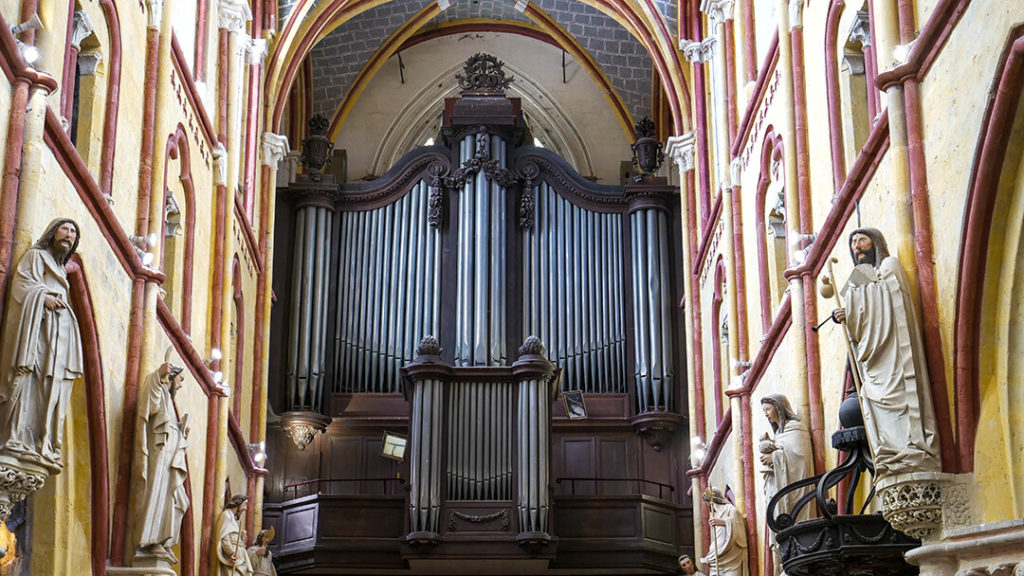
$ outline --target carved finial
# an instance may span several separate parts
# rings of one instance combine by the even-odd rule
[[[540,339],[536,336],[530,335],[525,340],[523,344],[518,351],[520,357],[527,355],[538,355],[546,358],[546,348]]]
[[[640,182],[649,176],[653,176],[661,166],[664,160],[663,144],[656,139],[657,127],[649,117],[644,117],[636,123],[637,140],[631,146],[633,154],[633,164],[637,171],[634,181]]]
[[[327,136],[329,125],[328,119],[322,115],[316,114],[309,121],[310,136],[302,142],[301,160],[311,180],[318,182],[322,180],[322,170],[330,164],[332,159],[333,144]]]
[[[417,356],[440,356],[442,353],[442,349],[437,338],[431,335],[426,335],[421,341],[417,347],[416,352]]]
[[[467,60],[462,73],[456,75],[463,96],[470,95],[504,96],[505,91],[513,80],[511,76],[506,77],[503,69],[504,63],[491,54],[478,53]]]

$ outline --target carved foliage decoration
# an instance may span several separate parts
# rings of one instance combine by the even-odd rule
[[[507,531],[510,525],[510,523],[508,511],[503,509],[491,514],[481,515],[473,515],[464,513],[457,511],[451,511],[449,515],[448,529],[453,532],[457,530],[457,519],[476,524],[481,524],[490,522],[500,520],[499,528],[503,531]]]
[[[503,69],[504,63],[491,54],[478,53],[467,60],[462,73],[456,75],[462,95],[503,96],[514,78],[506,75]]]

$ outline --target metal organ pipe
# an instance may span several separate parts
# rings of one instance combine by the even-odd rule
[[[537,334],[548,344],[552,361],[563,369],[562,381],[563,389],[578,389],[587,392],[625,392],[622,370],[625,337],[623,323],[616,318],[621,315],[622,273],[622,214],[594,212],[574,205],[551,188],[545,181],[535,188],[536,207],[534,227],[523,234],[523,326],[526,333]]]
[[[440,277],[440,232],[427,225],[428,184],[419,180],[408,193],[388,205],[370,210],[341,212],[336,217],[343,241],[338,261],[342,264],[335,277],[338,288],[335,305],[340,314],[334,354],[340,361],[335,368],[334,391],[392,393],[400,391],[400,368],[412,360],[417,344],[425,335],[438,332],[438,319],[436,298]],[[330,254],[328,250],[325,255],[329,262]]]
[[[333,207],[330,195],[322,196],[323,190],[300,191],[296,206],[294,248],[294,267],[292,275],[288,353],[287,392],[287,410],[301,410],[320,411],[323,399],[323,383],[327,353],[327,337],[326,324],[328,278],[330,273]]]
[[[669,231],[667,215],[662,209],[644,207],[631,212],[632,240],[633,281],[634,290],[635,362],[634,369],[639,413],[657,410],[672,410],[671,390],[672,386],[672,352],[670,303]]]

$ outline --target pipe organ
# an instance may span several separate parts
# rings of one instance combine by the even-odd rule
[[[442,144],[414,149],[378,180],[333,186],[300,179],[280,194],[291,207],[292,261],[279,264],[293,280],[275,291],[289,301],[286,387],[289,409],[321,411],[328,405],[337,419],[343,402],[399,402],[403,393],[409,412],[387,421],[409,430],[408,493],[402,515],[410,554],[451,541],[498,541],[488,530],[505,532],[524,550],[553,550],[552,423],[560,390],[581,391],[619,412],[603,414],[606,435],[623,434],[609,450],[634,442],[634,434],[659,436],[655,450],[679,428],[682,392],[674,375],[682,369],[680,315],[673,306],[680,300],[678,211],[676,190],[654,176],[622,187],[588,182],[552,151],[520,144],[526,131],[518,100],[503,96],[508,79],[471,71],[468,63],[463,97],[446,101]],[[626,462],[624,454],[608,461]]]

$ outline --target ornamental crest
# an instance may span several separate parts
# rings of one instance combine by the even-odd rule
[[[480,96],[504,96],[506,90],[514,78],[510,76],[506,77],[503,67],[504,63],[491,54],[478,53],[468,59],[461,74],[455,74],[463,96],[471,95]]]

